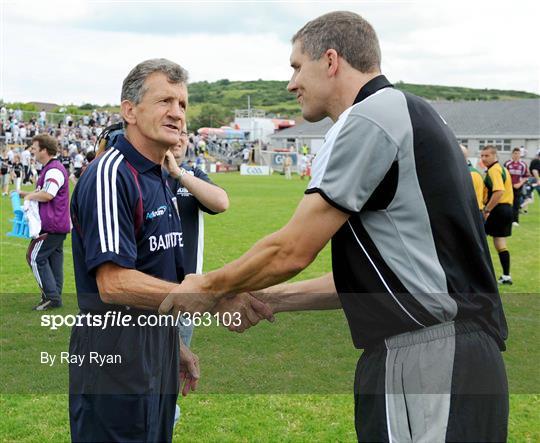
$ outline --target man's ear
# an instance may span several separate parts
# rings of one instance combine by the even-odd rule
[[[327,64],[327,72],[329,77],[332,77],[336,75],[339,65],[340,60],[336,50],[334,49],[329,49],[324,53],[325,60]]]
[[[127,100],[123,100],[121,103],[121,113],[124,120],[129,124],[136,124],[135,106],[131,101]]]

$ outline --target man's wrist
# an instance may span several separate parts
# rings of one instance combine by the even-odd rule
[[[252,291],[247,293],[256,298],[262,302],[268,305],[274,313],[281,311],[281,305],[282,297],[280,296],[280,292],[275,292],[273,288],[269,288],[259,291]]]
[[[185,176],[187,173],[186,169],[182,168],[184,167],[179,167],[177,174],[176,179],[179,180],[180,184],[183,184],[183,180]]]

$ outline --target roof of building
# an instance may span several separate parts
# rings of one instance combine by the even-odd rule
[[[47,112],[51,112],[55,109],[58,108],[59,105],[52,103],[42,102],[32,101],[34,102],[30,102],[27,104],[32,104],[36,106],[38,109],[39,112],[43,109]]]
[[[430,102],[459,138],[475,137],[508,138],[540,138],[540,99],[518,99],[514,100],[470,101],[448,102]],[[333,123],[328,117],[316,123],[303,122],[294,127],[282,130],[271,136],[273,138],[323,138]]]

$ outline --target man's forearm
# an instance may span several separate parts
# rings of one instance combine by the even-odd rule
[[[157,310],[159,306],[172,289],[178,286],[177,284],[158,279],[133,269],[123,268],[112,263],[106,263],[98,268],[96,278],[101,299],[106,303],[130,306],[140,309]]]
[[[335,287],[332,272],[321,277],[313,279],[292,283],[281,284],[258,292],[253,293],[253,295],[270,306],[274,313],[289,311],[316,310],[322,310],[337,309],[341,308],[341,303]]]
[[[502,197],[504,191],[494,191],[491,198],[486,205],[485,208],[486,211],[492,211],[494,208],[499,202]]]
[[[223,212],[228,209],[229,201],[227,193],[221,188],[215,185],[206,182],[189,174],[184,174],[181,180],[181,184],[186,187],[191,194],[205,207],[214,212]]]
[[[21,192],[20,195],[22,196],[27,200],[32,200],[40,202],[47,202],[51,201],[54,197],[50,194],[45,191],[39,191],[37,192],[33,191],[35,192]]]
[[[281,283],[293,277],[306,267],[313,260],[302,254],[295,246],[293,242],[283,242],[281,236],[281,230],[257,242],[249,251],[240,258],[226,265],[217,271],[213,271],[205,275],[205,279],[208,291],[219,295],[232,294],[261,289]]]
[[[305,268],[314,260],[319,252],[346,221],[349,215],[329,205],[317,194],[311,194],[304,197],[290,221],[281,229],[259,241],[243,256],[220,269],[204,275],[201,291],[214,293],[218,298],[226,294],[234,294],[266,288],[288,280]]]

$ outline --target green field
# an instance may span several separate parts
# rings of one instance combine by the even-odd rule
[[[199,391],[180,401],[183,413],[182,422],[175,428],[175,441],[306,441],[354,441],[352,384],[355,365],[359,352],[353,348],[344,316],[340,311],[279,314],[275,324],[264,323],[239,336],[214,326],[197,328],[192,347],[201,359],[202,375]],[[67,411],[67,368],[59,366],[49,368],[39,363],[40,351],[59,352],[67,349],[69,327],[51,331],[40,326],[40,315],[30,309],[38,300],[36,283],[25,261],[27,241],[4,236],[10,229],[11,207],[9,199],[3,197],[0,208],[0,274],[1,278],[0,321],[0,441],[55,442],[69,441],[69,427]],[[505,357],[511,393],[510,442],[540,442],[539,335],[540,316],[539,277],[540,206],[538,198],[509,241],[515,285],[503,288],[502,295],[510,331]],[[286,181],[282,176],[262,177],[243,177],[231,174],[213,176],[214,180],[229,192],[231,203],[229,211],[222,215],[206,217],[205,270],[214,269],[237,257],[259,238],[282,226],[290,217],[307,183],[299,180]],[[54,313],[77,313],[69,236],[66,245],[64,307]],[[296,279],[312,278],[330,270],[330,255],[327,247],[314,263]],[[496,273],[500,274],[498,258],[495,262]]]

